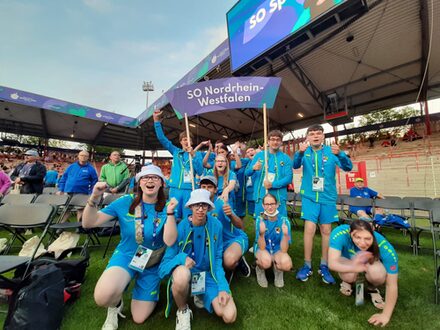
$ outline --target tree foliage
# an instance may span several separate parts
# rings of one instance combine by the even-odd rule
[[[388,109],[374,112],[364,115],[360,117],[360,126],[365,126],[369,125],[382,123],[391,121],[405,119],[411,117],[418,116],[420,115],[419,111],[409,106],[399,109]]]

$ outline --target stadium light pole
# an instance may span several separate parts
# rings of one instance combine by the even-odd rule
[[[149,92],[155,91],[154,90],[154,86],[151,80],[148,82],[144,81],[142,87],[143,91],[146,92],[146,109],[148,109],[149,103]]]

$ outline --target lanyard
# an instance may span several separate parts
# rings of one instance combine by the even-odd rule
[[[318,176],[317,166],[318,166],[317,152],[312,149],[313,151],[314,158],[315,159],[311,160],[313,170],[313,174],[314,176]],[[324,150],[322,147],[321,152],[321,177],[324,177]]]
[[[143,243],[145,238],[144,227],[145,220],[149,219],[148,218],[148,214],[146,218],[145,215],[145,209],[144,204],[145,203],[141,202],[141,221],[140,219],[141,225],[141,229],[140,234],[139,236],[137,231],[135,232],[136,236],[136,240],[138,244],[142,244]],[[156,210],[155,215],[155,216],[153,220],[153,235],[152,233],[153,239],[152,246],[155,246],[157,242],[157,230],[161,222],[158,216],[158,212]]]
[[[189,165],[189,157],[187,161],[184,161],[184,157],[185,151],[183,151],[178,153],[178,158],[179,160],[183,171],[185,171],[185,167],[188,163]]]

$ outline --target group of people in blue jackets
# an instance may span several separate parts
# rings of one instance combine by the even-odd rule
[[[190,329],[192,317],[188,302],[191,296],[195,306],[216,314],[226,323],[233,323],[237,317],[237,310],[228,280],[236,268],[249,277],[250,269],[244,257],[246,251],[251,250],[255,256],[257,283],[262,287],[269,287],[265,271],[273,269],[275,287],[284,287],[284,273],[292,270],[292,260],[288,252],[292,238],[290,222],[287,216],[287,187],[292,181],[293,169],[303,168],[301,189],[302,201],[301,217],[304,221],[304,263],[295,276],[299,281],[306,281],[313,274],[312,255],[313,240],[318,226],[321,232],[322,250],[318,273],[324,283],[336,283],[329,270],[337,272],[341,280],[340,291],[343,295],[351,295],[359,274],[364,273],[373,304],[383,312],[375,314],[368,320],[371,324],[384,326],[389,322],[397,300],[398,259],[394,248],[383,236],[373,230],[371,223],[363,220],[356,220],[350,225],[342,225],[332,229],[332,224],[338,221],[335,173],[337,166],[348,172],[352,167],[351,159],[336,145],[324,146],[324,129],[317,124],[308,129],[306,143],[301,144],[292,161],[289,156],[281,151],[282,135],[278,130],[268,134],[268,152],[257,152],[251,148],[241,155],[235,149],[234,155],[228,155],[228,149],[216,144],[215,150],[207,140],[192,150],[191,139],[185,132],[180,135],[180,146],[175,146],[165,137],[160,120],[161,111],[156,111],[153,115],[157,138],[173,156],[168,201],[165,196],[165,178],[160,168],[154,165],[144,166],[136,176],[136,192],[122,197],[101,210],[97,210],[97,203],[107,187],[104,182],[96,183],[83,215],[83,226],[89,229],[115,218],[120,221],[121,239],[95,288],[94,298],[98,305],[107,308],[107,317],[102,329],[118,329],[118,318],[123,316],[123,294],[130,282],[135,282],[132,292],[131,312],[134,323],[142,323],[150,316],[158,301],[161,281],[166,281],[167,294],[166,317],[176,305],[176,329]],[[255,223],[255,242],[250,250],[243,219],[246,214],[253,216]],[[378,287],[386,282],[386,301],[383,300]],[[198,150],[205,145],[209,148],[209,153],[204,154]]]

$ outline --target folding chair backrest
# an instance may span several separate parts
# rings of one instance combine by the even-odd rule
[[[292,202],[295,200],[295,192],[289,191],[287,193],[287,201]]]
[[[411,202],[409,203],[422,202],[432,202],[432,198],[428,197],[405,197],[402,199]]]
[[[295,193],[295,201],[300,202],[302,201],[302,195],[299,193]]]
[[[412,202],[413,206],[415,210],[428,211],[432,210],[433,209],[435,204],[433,200],[431,199],[429,200],[416,200]]]
[[[408,210],[412,208],[412,202],[411,204],[408,200],[400,199],[391,199],[387,198],[385,199],[376,199],[375,202],[375,206],[379,208],[397,210]]]
[[[84,207],[86,204],[90,196],[89,195],[81,194],[76,194],[72,196],[69,202],[69,206],[71,206]]]
[[[101,207],[104,207],[108,205],[122,196],[124,196],[124,194],[108,194],[103,200],[101,204]]]
[[[34,200],[35,196],[35,194],[8,194],[2,199],[1,203],[4,204],[12,204],[16,205],[29,204]]]
[[[9,204],[5,204],[0,207],[0,224],[1,224],[17,228],[26,228],[39,227],[45,225],[51,218],[54,212],[54,208],[52,205],[40,204],[36,204],[20,205],[20,206]]]
[[[43,188],[43,194],[54,194],[59,190],[55,187],[47,187]]]
[[[373,200],[369,198],[362,198],[350,197],[346,197],[343,202],[344,204],[349,206],[364,207],[372,207],[373,205]]]
[[[68,195],[56,195],[42,194],[38,196],[34,202],[34,204],[47,204],[59,207],[61,206],[65,206],[69,200],[70,196]]]
[[[402,198],[398,196],[384,196],[385,198],[386,199],[390,201],[396,200],[398,201],[402,200]]]

